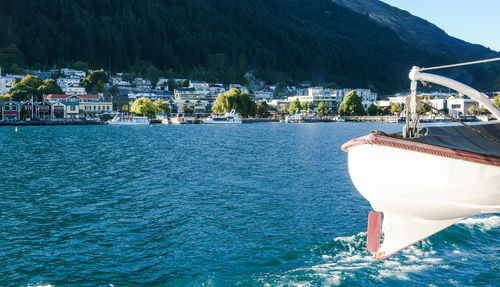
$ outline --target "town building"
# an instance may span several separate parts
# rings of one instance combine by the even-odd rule
[[[76,86],[80,85],[81,79],[82,78],[70,77],[64,77],[62,78],[58,78],[56,81],[56,82],[60,88],[61,88],[64,93],[67,93],[67,90],[68,86]]]
[[[97,117],[99,114],[113,112],[113,106],[112,102],[103,102],[99,100],[99,95],[95,94],[82,94],[78,95],[66,94],[50,94],[44,96],[44,101],[52,105],[51,117],[56,118],[70,118],[93,117]]]
[[[2,119],[8,121],[16,121],[20,119],[20,117],[21,103],[16,101],[10,101],[2,104]]]
[[[151,81],[147,79],[139,78],[135,78],[133,82],[133,85],[137,88],[145,90],[150,89],[151,89],[152,85],[151,86]]]
[[[210,84],[208,88],[209,90],[209,97],[214,99],[217,98],[220,93],[224,93],[228,91],[224,86],[223,84],[219,83],[212,83],[214,84]]]
[[[21,80],[25,77],[21,75],[6,75],[4,76],[0,76],[0,94],[2,94],[9,93],[12,87],[12,86],[16,80],[20,81]],[[1,68],[0,70],[0,75],[1,73]]]
[[[477,109],[478,107],[478,102],[472,99],[460,98],[453,98],[451,97],[447,99],[447,107],[449,115],[457,117],[460,116],[464,116],[468,114],[468,109],[473,105],[475,105]]]
[[[71,84],[67,86],[66,90],[66,94],[77,95],[85,94],[86,92],[85,88],[79,84]]]
[[[79,78],[81,79],[86,77],[86,72],[84,71],[74,69],[64,68],[59,71],[66,77],[69,78]]]
[[[315,110],[320,102],[324,102],[328,107],[328,109],[332,112],[336,111],[338,106],[338,102],[337,100],[338,94],[335,90],[329,89],[324,89],[320,87],[312,87],[307,89],[307,95],[303,95],[303,91],[301,91],[301,95],[297,96],[292,96],[287,98],[287,101],[289,104],[298,99],[301,103],[306,102],[311,103],[313,107],[313,110]]]

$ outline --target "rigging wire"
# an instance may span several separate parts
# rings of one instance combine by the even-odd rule
[[[460,66],[471,65],[476,64],[489,62],[500,61],[500,57],[497,58],[487,59],[475,61],[461,63],[446,65],[433,67],[425,68],[420,68],[419,71],[434,70]]]
[[[495,143],[500,145],[500,140],[485,133],[477,129],[472,126],[465,123],[460,120],[453,117],[434,107],[429,104],[427,104],[432,110],[440,114],[441,114],[455,122],[459,123],[470,129],[474,132],[482,136],[487,139],[492,141]]]

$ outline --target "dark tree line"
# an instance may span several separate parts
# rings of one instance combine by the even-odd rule
[[[329,0],[265,0],[245,1],[221,0],[1,0],[0,5],[0,64],[4,70],[14,72],[24,67],[44,68],[54,66],[87,66],[94,69],[103,68],[110,71],[128,71],[142,75],[149,74],[169,76],[180,76],[216,82],[245,82],[245,73],[251,71],[257,78],[272,82],[294,83],[302,81],[314,81],[318,83],[333,83],[343,86],[375,88],[380,91],[394,91],[408,86],[407,73],[412,65],[426,66],[454,62],[460,59],[465,59],[464,55],[449,55],[426,52],[401,41],[393,32],[374,23],[365,15],[358,14],[334,4]],[[484,70],[478,69],[473,75],[480,75],[484,83]],[[498,76],[499,67],[486,72]]]

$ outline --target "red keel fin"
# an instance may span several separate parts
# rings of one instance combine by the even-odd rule
[[[367,238],[367,250],[371,252],[377,252],[380,247],[381,224],[381,212],[370,211],[368,219]]]

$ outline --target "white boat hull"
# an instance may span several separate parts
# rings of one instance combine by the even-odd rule
[[[209,124],[241,124],[242,122],[242,120],[240,119],[230,120],[224,121],[218,120],[220,121],[216,121],[212,119],[207,119],[202,121],[204,122],[202,123]]]
[[[382,229],[384,236],[384,241],[376,255],[379,259],[385,258],[405,247],[429,236],[457,222],[465,217],[479,214],[500,212],[500,166],[485,164],[388,146],[375,144],[361,144],[348,147],[348,163],[350,176],[356,188],[371,204],[374,210],[384,214]]]

